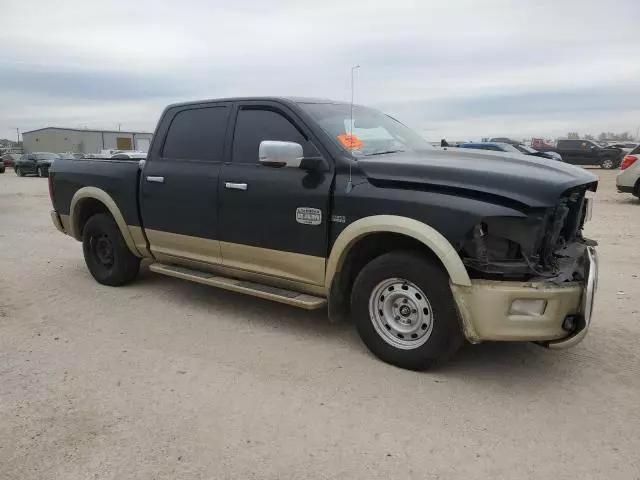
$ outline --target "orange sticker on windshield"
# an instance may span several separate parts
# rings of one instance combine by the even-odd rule
[[[351,149],[361,149],[364,145],[362,141],[355,135],[341,134],[337,138],[346,148]]]

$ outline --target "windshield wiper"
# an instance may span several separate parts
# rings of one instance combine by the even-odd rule
[[[398,153],[405,152],[405,150],[401,150],[397,149],[399,150],[392,150],[376,152],[364,155],[365,157],[372,156],[387,154]]]

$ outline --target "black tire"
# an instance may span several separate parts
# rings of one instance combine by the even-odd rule
[[[409,370],[424,370],[435,367],[449,360],[462,344],[464,340],[458,313],[449,284],[449,277],[438,262],[416,252],[397,251],[385,254],[373,260],[362,269],[355,281],[352,293],[352,309],[358,333],[365,344],[374,355],[386,362]],[[383,331],[378,321],[373,318],[376,314],[376,293],[385,281],[393,281],[393,278],[408,282],[422,291],[430,307],[430,334],[423,344],[411,349],[403,349],[391,344],[387,334],[378,332],[377,328]],[[386,325],[385,326],[393,337],[394,331]],[[380,309],[380,318],[384,318]],[[418,324],[424,320],[417,319]],[[407,337],[408,344],[412,341]],[[372,307],[370,311],[370,300]]]
[[[5,168],[1,168],[0,171],[0,173],[5,173]]]
[[[101,284],[113,286],[119,286],[132,282],[138,274],[140,263],[140,258],[136,257],[128,248],[120,231],[115,221],[110,215],[101,213],[93,216],[86,223],[83,233],[83,251],[86,264],[93,277]]]
[[[606,169],[608,170],[616,168],[616,160],[611,158],[606,158],[604,159],[603,159],[600,166],[602,169]]]
[[[36,172],[38,177],[43,178],[44,176],[43,170],[42,167],[37,167],[37,171]]]

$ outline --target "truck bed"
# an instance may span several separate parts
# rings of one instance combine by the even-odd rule
[[[51,167],[50,174],[54,189],[54,208],[60,215],[69,215],[72,198],[77,191],[84,187],[89,187],[103,190],[111,196],[119,208],[125,220],[128,225],[141,225],[138,213],[138,193],[140,174],[139,160],[118,160],[90,158],[88,159],[57,159]]]

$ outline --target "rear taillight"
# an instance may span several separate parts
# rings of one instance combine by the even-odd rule
[[[49,171],[48,180],[48,186],[50,198],[53,206],[54,203],[54,188],[52,175]]]
[[[638,157],[634,155],[626,155],[624,158],[619,170],[623,170],[629,167],[635,163],[638,159]]]

